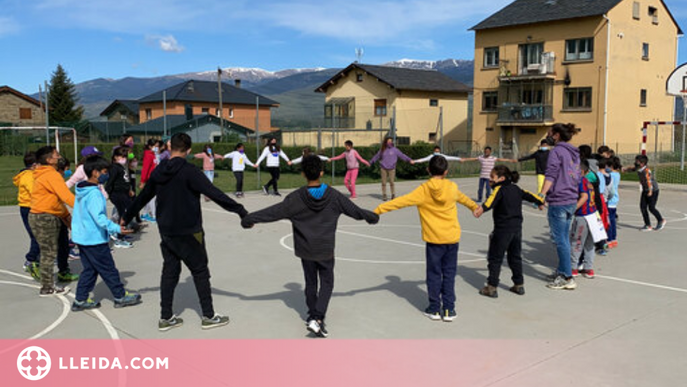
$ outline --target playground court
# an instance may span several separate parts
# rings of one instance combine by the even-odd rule
[[[371,226],[342,216],[337,239],[336,283],[327,319],[331,339],[376,339],[449,340],[460,346],[470,341],[511,343],[507,353],[480,351],[467,361],[477,364],[503,362],[497,373],[486,374],[479,385],[518,386],[578,381],[580,386],[660,386],[683,385],[686,366],[687,286],[683,278],[687,268],[687,204],[685,192],[662,190],[658,207],[669,222],[662,232],[640,233],[641,220],[637,187],[630,183],[622,188],[619,215],[619,247],[595,262],[596,279],[577,278],[578,288],[572,292],[547,290],[545,277],[558,262],[549,237],[545,213],[524,205],[523,249],[526,296],[509,293],[510,272],[504,264],[498,299],[489,299],[476,293],[485,283],[488,234],[493,226],[490,212],[476,220],[467,209],[459,205],[459,218],[463,231],[456,284],[458,318],[452,323],[432,322],[421,314],[426,306],[424,248],[416,209],[406,209],[383,215],[378,225]],[[143,293],[143,305],[114,310],[111,294],[100,279],[94,296],[104,304],[100,310],[76,313],[69,311],[76,283],[67,297],[38,298],[38,285],[20,269],[29,242],[16,207],[0,207],[0,305],[0,339],[301,339],[316,340],[307,334],[303,321],[306,312],[301,264],[293,255],[290,223],[261,224],[250,230],[241,229],[239,218],[211,203],[202,204],[216,312],[230,315],[229,326],[209,331],[201,331],[199,306],[190,273],[184,268],[175,296],[175,313],[186,320],[183,327],[163,333],[157,331],[161,260],[156,225],[148,227],[132,249],[113,252],[126,287]],[[376,184],[359,186],[358,206],[373,210],[380,202],[380,187]],[[241,202],[252,212],[282,199],[251,192]],[[462,191],[475,198],[478,178],[455,180]],[[397,183],[397,194],[408,193],[421,182]],[[526,176],[520,186],[531,189],[537,184]],[[79,260],[71,262],[72,272],[81,271]]]

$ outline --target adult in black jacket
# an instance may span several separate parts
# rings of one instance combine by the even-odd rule
[[[119,216],[121,217],[132,203],[134,194],[130,181],[131,177],[127,165],[128,161],[127,156],[129,152],[129,148],[125,147],[119,147],[113,152],[112,163],[109,173],[109,178],[105,184],[104,188],[107,193]],[[137,230],[141,227],[137,223],[127,224],[132,229]],[[129,242],[123,242],[124,247],[130,247]],[[118,241],[116,247],[122,247]]]
[[[242,225],[247,229],[258,223],[274,222],[283,219],[288,219],[292,222],[295,255],[301,259],[305,278],[305,293],[308,309],[307,329],[320,337],[326,337],[328,333],[324,324],[324,320],[333,289],[334,279],[333,271],[334,267],[335,236],[339,216],[343,214],[357,220],[365,220],[371,224],[377,223],[380,217],[373,212],[361,209],[338,191],[320,182],[322,174],[322,161],[315,155],[303,157],[302,166],[303,173],[308,181],[307,185],[286,196],[283,202],[250,214],[242,219]],[[321,285],[318,293],[318,276]]]
[[[522,295],[525,293],[524,286],[524,278],[522,272],[522,259],[521,254],[523,217],[522,212],[522,200],[537,204],[540,210],[544,208],[544,201],[540,197],[520,188],[516,184],[519,180],[519,172],[509,170],[506,166],[498,165],[493,169],[490,179],[490,183],[494,189],[493,193],[483,205],[476,211],[475,215],[480,217],[482,213],[493,209],[494,230],[490,236],[488,259],[488,265],[489,275],[486,286],[481,290],[479,294],[494,298],[498,297],[497,289],[499,282],[500,271],[505,253],[508,253],[507,260],[512,273],[512,278],[514,286],[509,289],[514,293]]]
[[[174,315],[172,310],[174,290],[179,280],[182,261],[191,272],[203,312],[202,329],[208,329],[228,324],[230,318],[215,313],[212,301],[208,260],[201,217],[200,196],[205,195],[226,210],[237,213],[242,219],[247,213],[243,206],[232,200],[212,184],[198,168],[186,161],[192,145],[190,137],[184,133],[176,133],[171,140],[171,158],[160,163],[155,169],[143,190],[126,212],[123,222],[128,222],[146,204],[153,198],[157,197],[156,217],[160,234],[163,265],[160,290],[161,296],[161,317],[158,328],[163,331],[182,325],[183,321]]]
[[[535,160],[535,167],[537,176],[538,184],[538,193],[541,193],[544,183],[549,154],[549,145],[546,139],[540,142],[540,148],[535,152],[527,156],[522,157],[517,160],[520,162],[522,162],[533,159]]]

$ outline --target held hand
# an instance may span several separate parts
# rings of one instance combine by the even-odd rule
[[[480,218],[481,216],[484,212],[483,208],[481,206],[479,207],[473,211],[473,214],[475,218]]]
[[[129,196],[132,197],[134,196],[134,194],[133,190],[130,190],[129,192]]]
[[[139,189],[143,189],[144,187],[144,183],[141,182],[139,185]]]
[[[333,161],[330,159],[329,159],[325,162],[330,163]]]
[[[126,225],[126,224],[123,218],[122,219],[121,217],[119,222],[120,226],[125,227]]]
[[[649,191],[647,195],[649,197],[651,197],[653,195],[653,191]]]
[[[120,234],[125,235],[131,234],[134,233],[134,230],[126,228],[123,224],[121,227],[120,225]]]
[[[545,206],[546,205],[543,204],[539,205],[538,209],[541,211],[543,211],[545,207]]]
[[[410,162],[411,165],[414,165],[415,163],[414,159],[413,161],[412,159]]]
[[[293,162],[289,161],[286,163],[290,166],[293,164],[291,163]]]

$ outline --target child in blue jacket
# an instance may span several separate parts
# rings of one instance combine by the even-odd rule
[[[114,296],[114,307],[118,308],[134,305],[141,303],[141,295],[125,290],[114,262],[108,242],[110,234],[128,234],[132,231],[116,224],[107,218],[106,200],[98,186],[107,178],[110,165],[103,157],[96,155],[86,159],[83,165],[85,173],[88,179],[77,184],[75,204],[72,216],[72,238],[79,248],[83,270],[79,279],[75,300],[71,307],[72,311],[79,311],[101,307],[100,302],[92,300],[89,296],[94,287],[99,274]]]

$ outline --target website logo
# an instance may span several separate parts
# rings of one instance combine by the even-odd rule
[[[51,359],[48,353],[43,348],[36,346],[31,346],[24,349],[19,355],[17,359],[17,367],[20,374],[26,379],[33,381],[41,380],[49,373],[51,366]]]

